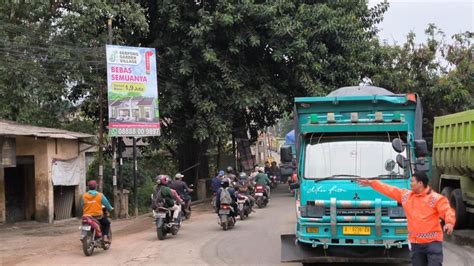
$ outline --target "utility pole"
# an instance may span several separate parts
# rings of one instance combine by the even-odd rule
[[[133,170],[134,188],[133,186],[134,192],[134,211],[135,217],[138,217],[138,202],[137,183],[137,173],[138,169],[137,162],[136,143],[136,137],[133,137]]]
[[[100,192],[103,192],[103,136],[104,132],[103,119],[103,93],[102,84],[100,84],[97,80],[97,85],[99,90],[99,149],[98,154],[99,168],[99,181],[98,188]],[[96,71],[97,79],[98,81],[98,66],[97,64]]]
[[[117,188],[117,176],[116,161],[117,157],[116,152],[115,138],[111,138],[112,145],[112,149],[113,157],[112,164],[113,184],[113,191],[114,205],[117,206],[118,199]],[[108,44],[112,44],[113,42],[112,22],[112,18],[108,18],[107,22],[108,34]],[[118,215],[119,211],[120,213],[121,205],[118,210],[114,212],[113,217],[115,219],[117,219]]]

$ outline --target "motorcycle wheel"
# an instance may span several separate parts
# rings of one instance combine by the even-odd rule
[[[186,220],[190,219],[191,217],[191,206],[188,206],[190,207],[186,210],[185,215]]]
[[[256,205],[260,208],[264,207],[263,206],[263,203],[261,198],[258,198],[256,201]]]
[[[109,228],[108,239],[109,237],[109,242],[107,242],[107,243],[103,241],[103,249],[106,250],[110,249],[111,244],[112,240],[112,230],[113,229]]]
[[[223,222],[222,227],[224,231],[228,230],[228,222],[226,221],[227,222]]]
[[[83,251],[86,256],[91,256],[93,253],[95,247],[93,239],[93,233],[90,231],[89,231],[86,237],[85,236],[82,240]]]
[[[166,236],[166,232],[164,227],[162,226],[158,227],[157,228],[157,238],[160,240],[164,240]]]
[[[246,212],[242,211],[239,213],[240,219],[240,220],[244,220],[246,217],[245,213]]]

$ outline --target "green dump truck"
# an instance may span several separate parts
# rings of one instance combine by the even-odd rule
[[[439,117],[435,117],[434,123],[433,142],[433,173],[432,186],[448,198],[452,206],[456,212],[456,229],[469,228],[474,228],[474,110],[467,111]]]

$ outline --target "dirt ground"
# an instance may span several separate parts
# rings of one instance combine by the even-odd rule
[[[47,224],[30,221],[11,224],[0,225],[0,265],[13,265],[25,263],[30,264],[35,257],[41,257],[43,258],[56,255],[76,248],[78,252],[82,252],[81,246],[79,238],[80,234],[79,228],[80,224],[80,219],[75,218],[64,221],[60,221],[53,224]],[[151,214],[146,214],[138,217],[121,220],[112,220],[113,237],[125,243],[134,239],[134,235],[144,231],[148,231],[153,232],[154,225],[152,223]],[[199,204],[193,208],[193,218],[198,217],[209,209],[203,204]]]

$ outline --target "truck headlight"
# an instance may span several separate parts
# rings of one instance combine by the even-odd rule
[[[405,218],[406,216],[403,207],[398,206],[396,207],[389,207],[388,210],[388,216],[391,218]]]
[[[303,206],[300,206],[301,215],[302,217],[321,218],[323,217],[325,212],[325,208],[322,206],[318,206],[307,205]]]

